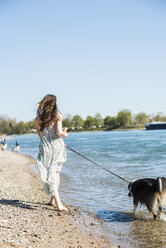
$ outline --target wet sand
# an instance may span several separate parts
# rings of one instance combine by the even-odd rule
[[[32,173],[29,164],[35,164],[35,161],[29,157],[7,151],[0,151],[0,229],[0,247],[4,248],[8,247],[35,248],[82,248],[114,248],[115,246],[111,245],[106,236],[101,222],[89,215],[88,220],[80,209],[70,206],[65,206],[69,209],[68,213],[57,211],[55,207],[47,205],[48,199],[43,190],[43,188],[38,175]],[[102,230],[102,234],[98,231]]]

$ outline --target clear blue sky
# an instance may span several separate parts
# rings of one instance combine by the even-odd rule
[[[58,105],[63,115],[69,113],[73,115],[78,114],[85,118],[89,115],[94,116],[97,112],[101,113],[103,118],[108,115],[115,116],[121,109],[130,109],[134,115],[143,111],[148,114],[160,112],[166,113],[165,99],[166,95],[166,2],[162,0],[68,0],[58,1],[54,0],[0,0],[0,115],[6,115],[17,120],[29,121],[35,117],[35,104],[47,93],[55,94],[58,99]]]

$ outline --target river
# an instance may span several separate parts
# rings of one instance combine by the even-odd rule
[[[70,204],[77,206],[82,207],[88,211],[93,211],[99,218],[103,219],[108,231],[108,235],[114,244],[121,245],[121,247],[129,247],[133,248],[138,247],[161,248],[166,247],[166,222],[163,220],[153,220],[152,216],[145,207],[139,207],[136,217],[132,213],[133,206],[132,199],[128,197],[127,183],[119,178],[100,168],[67,149],[67,160],[64,165],[62,171],[64,183],[61,180],[61,187],[62,191],[61,196],[62,200]],[[139,130],[133,130],[131,131],[87,132],[73,133],[69,133],[69,137],[65,139],[65,143],[72,148],[100,165],[108,169],[131,182],[133,179],[149,177],[155,178],[159,176],[166,176],[165,170],[166,162],[166,130],[157,130],[153,131]],[[38,151],[39,138],[35,135],[21,135],[9,140],[8,141],[8,150],[11,150],[17,140],[21,146],[20,153],[29,155],[36,159]]]

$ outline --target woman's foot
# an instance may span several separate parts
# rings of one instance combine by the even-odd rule
[[[50,201],[48,204],[48,205],[53,206],[55,206],[55,204]]]
[[[51,196],[51,198],[49,204],[49,205],[54,206],[56,205],[59,212],[60,211],[66,211],[67,213],[68,210],[65,206],[64,207],[61,201],[60,200],[58,196],[58,201],[55,196]]]
[[[55,206],[55,200],[53,196],[52,196],[48,204],[48,205]]]
[[[68,212],[68,209],[64,206],[61,204],[58,206],[57,205],[58,211],[64,211]]]

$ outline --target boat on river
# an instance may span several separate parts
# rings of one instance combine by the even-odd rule
[[[166,129],[166,122],[153,122],[151,123],[146,123],[145,126],[146,130],[153,130]]]

